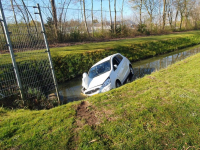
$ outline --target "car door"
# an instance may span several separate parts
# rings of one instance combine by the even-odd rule
[[[114,71],[117,77],[117,79],[119,79],[122,83],[123,81],[123,77],[122,73],[123,75],[123,70],[121,61],[118,60],[116,56],[115,56],[112,61],[112,66],[113,64]],[[117,69],[114,68],[114,65],[117,65]]]
[[[118,60],[120,64],[121,68],[120,77],[121,75],[121,80],[123,83],[126,78],[127,70],[126,64],[126,61],[119,53],[116,57]]]

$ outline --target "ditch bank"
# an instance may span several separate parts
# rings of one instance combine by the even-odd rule
[[[180,37],[154,41],[145,41],[143,42],[130,44],[126,46],[119,46],[112,48],[107,48],[100,50],[93,51],[89,51],[82,53],[68,54],[64,56],[60,56],[58,55],[53,57],[54,68],[58,82],[63,82],[71,79],[76,77],[80,75],[84,72],[87,72],[93,64],[106,57],[115,53],[120,53],[125,56],[132,62],[133,62],[147,58],[148,58],[178,50],[188,47],[200,44],[200,37],[198,34],[194,35],[193,35],[185,37]]]

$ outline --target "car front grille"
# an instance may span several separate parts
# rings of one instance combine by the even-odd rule
[[[96,92],[101,88],[97,88],[90,91],[88,91],[84,94],[91,94]]]

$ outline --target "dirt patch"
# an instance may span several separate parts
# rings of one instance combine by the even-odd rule
[[[156,78],[152,76],[148,76],[146,77],[153,80],[154,79],[156,79]]]
[[[91,108],[91,104],[90,106],[89,102],[85,101],[82,101],[80,105],[78,106],[76,112],[77,110],[76,116],[77,114],[76,118],[77,116],[77,124],[78,126],[82,126],[83,124],[81,120],[84,120],[86,124],[90,125],[91,126],[96,124],[98,120],[98,119],[95,115],[94,111],[93,111],[88,108]]]

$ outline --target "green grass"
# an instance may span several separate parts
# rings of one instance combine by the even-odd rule
[[[0,145],[1,149],[87,149],[175,149],[182,149],[193,148],[198,149],[200,144],[200,113],[199,109],[200,105],[200,54],[197,54],[164,69],[125,85],[117,89],[91,97],[85,100],[91,105],[88,108],[89,115],[93,113],[96,117],[96,123],[92,125],[88,125],[87,120],[76,116],[76,108],[82,102],[74,102],[49,110],[36,111],[24,110],[9,110],[4,108],[0,108]]]
[[[77,53],[82,53],[88,51],[98,50],[109,49],[115,48],[121,46],[126,46],[132,44],[136,44],[146,42],[162,40],[174,38],[185,37],[191,36],[198,35],[200,34],[200,31],[198,30],[196,31],[182,32],[174,34],[163,35],[155,36],[151,36],[135,38],[125,39],[115,41],[91,43],[79,45],[70,46],[66,47],[58,47],[49,49],[51,50],[52,57],[53,56],[57,56],[57,55],[61,56],[65,56],[66,54]]]

